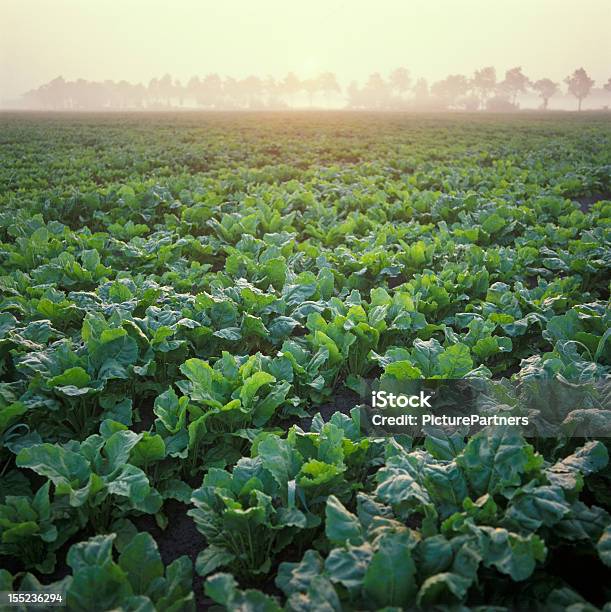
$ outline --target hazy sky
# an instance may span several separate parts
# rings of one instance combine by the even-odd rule
[[[10,98],[61,74],[67,79],[147,81],[168,72],[182,80],[212,72],[240,77],[250,74],[281,76],[291,70],[306,78],[325,70],[335,71],[341,82],[363,78],[373,70],[385,73],[402,64],[414,75],[436,80],[450,73],[472,74],[473,69],[493,63],[500,74],[509,67],[520,65],[531,78],[550,77],[559,81],[575,68],[583,65],[599,85],[611,76],[611,0],[305,0],[125,0],[0,0],[0,98]]]

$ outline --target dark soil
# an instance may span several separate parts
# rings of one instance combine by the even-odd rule
[[[575,546],[564,546],[553,550],[548,554],[549,562],[547,568],[548,573],[563,580],[595,605],[600,607],[604,606],[611,596],[611,570],[600,563],[595,554],[582,554]]]
[[[153,411],[153,401],[145,401],[138,408],[138,413],[140,420],[135,422],[131,428],[131,429],[137,433],[145,431],[150,431],[152,428],[156,417]]]
[[[139,531],[148,531],[154,538],[158,546],[161,557],[166,566],[181,556],[187,555],[194,564],[199,552],[205,548],[205,541],[202,535],[198,532],[192,519],[187,514],[188,506],[174,500],[168,500],[164,505],[164,511],[168,519],[168,525],[164,531],[158,526],[153,515],[143,515],[130,518]],[[56,553],[58,562],[55,571],[51,574],[41,574],[36,571],[32,572],[46,585],[60,580],[72,572],[66,563],[68,550],[74,544],[87,539],[96,534],[88,527],[73,535]],[[205,597],[203,587],[204,579],[194,572],[193,588],[197,610],[207,610],[213,603],[211,599]],[[21,562],[14,557],[8,557],[0,556],[0,567],[14,574],[25,570]]]
[[[194,564],[199,552],[205,548],[205,541],[202,535],[198,532],[192,519],[186,515],[188,506],[174,500],[168,500],[164,505],[164,511],[168,519],[168,526],[164,531],[157,525],[152,515],[143,515],[130,518],[139,531],[148,531],[154,538],[158,546],[161,557],[166,566],[179,557],[186,554]],[[87,539],[95,534],[91,528],[87,527],[73,535],[61,548],[56,551],[57,563],[54,573],[46,574],[31,570],[45,585],[61,580],[72,572],[66,562],[68,551],[72,545]],[[207,610],[213,603],[211,599],[205,597],[203,587],[204,579],[194,572],[193,588],[197,610]],[[0,555],[0,568],[5,569],[13,575],[27,570],[22,563],[13,556],[8,557]]]
[[[591,195],[575,196],[571,199],[579,204],[582,212],[588,212],[593,205],[599,201],[604,200],[611,200],[611,192],[606,193],[602,193]]]
[[[400,275],[399,276],[389,277],[387,280],[387,282],[389,289],[393,289],[399,286],[405,282],[406,282],[406,278],[404,276]]]
[[[515,364],[503,370],[498,372],[493,373],[493,380],[499,380],[505,378],[510,379],[512,375],[517,374],[520,370],[519,364]]]
[[[533,276],[529,276],[524,279],[524,283],[528,289],[532,289],[538,286],[538,278]]]
[[[163,562],[167,565],[181,556],[186,555],[195,563],[197,556],[206,546],[204,538],[197,530],[194,521],[187,514],[188,507],[184,504],[174,500],[168,500],[164,505],[164,511],[169,520],[166,529],[160,529],[152,515],[144,515],[131,519],[139,531],[148,531],[154,538],[157,543]],[[194,570],[193,588],[197,610],[206,610],[214,603],[204,595],[203,586],[204,580]]]
[[[57,560],[55,570],[49,574],[43,574],[36,570],[32,569],[28,569],[14,556],[0,556],[0,568],[8,571],[14,576],[19,573],[28,571],[34,575],[44,584],[50,584],[61,580],[72,572],[66,562],[68,551],[72,545],[88,539],[97,534],[87,525],[86,528],[77,532],[62,545],[55,553]]]
[[[319,406],[313,406],[310,410],[314,413],[320,412],[324,422],[329,421],[332,416],[336,411],[349,416],[351,409],[362,402],[361,398],[357,393],[345,388],[336,391],[331,401],[325,403]],[[302,418],[298,425],[305,431],[309,431],[311,425],[312,417]]]

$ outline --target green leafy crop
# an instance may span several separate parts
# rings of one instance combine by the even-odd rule
[[[0,591],[59,593],[68,611],[181,611],[212,608],[243,611],[488,610],[609,611],[611,599],[611,431],[609,381],[611,370],[611,125],[608,114],[457,116],[346,114],[115,114],[111,116],[0,114]],[[364,409],[370,390],[449,381],[481,390],[477,406],[484,414],[529,416],[530,430],[490,425],[471,435],[438,427],[383,436],[369,427]]]

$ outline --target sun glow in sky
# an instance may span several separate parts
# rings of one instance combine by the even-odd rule
[[[386,74],[397,66],[407,66],[413,76],[437,80],[451,73],[471,74],[475,68],[495,64],[498,73],[519,64],[532,79],[547,76],[559,81],[575,68],[583,65],[599,85],[611,76],[611,0],[397,0],[309,0],[303,3],[290,0],[17,0],[0,0],[0,99],[16,96],[61,74],[67,79],[118,80],[147,83],[149,79],[167,72],[182,80],[212,72],[241,78],[249,74],[280,77],[292,70],[304,78],[328,70],[335,72],[341,82],[363,79],[374,70]]]

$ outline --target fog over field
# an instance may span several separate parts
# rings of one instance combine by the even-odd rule
[[[62,110],[192,108],[229,109],[341,108],[511,111],[519,108],[598,109],[611,105],[611,42],[608,34],[611,6],[606,0],[586,0],[576,5],[568,0],[518,0],[416,1],[384,0],[378,3],[315,0],[306,4],[266,0],[214,3],[209,1],[113,0],[98,3],[81,0],[3,0],[0,10],[0,107]],[[582,68],[575,87],[581,94],[569,91],[566,79]]]

